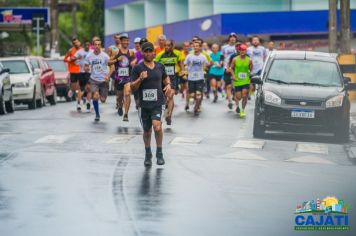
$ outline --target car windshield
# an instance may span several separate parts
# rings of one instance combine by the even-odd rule
[[[341,86],[341,80],[339,72],[336,63],[330,62],[321,61],[305,60],[283,59],[276,59],[273,63],[266,80],[276,83],[291,84],[298,84],[315,86],[334,87]]]
[[[47,62],[50,67],[53,68],[54,71],[59,72],[66,72],[67,70],[66,64],[61,60],[48,60]]]
[[[3,66],[10,69],[10,74],[15,74],[30,73],[29,69],[26,62],[23,60],[13,60],[9,61],[2,61]]]

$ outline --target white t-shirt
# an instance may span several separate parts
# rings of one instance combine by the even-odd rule
[[[90,68],[91,73],[90,78],[91,76],[91,79],[101,82],[105,80],[104,79],[108,74],[108,67],[109,57],[105,52],[101,51],[97,56],[94,52],[91,52],[87,55],[85,64],[88,64]]]
[[[82,48],[76,52],[75,56],[78,60],[75,62],[80,65],[80,71],[81,73],[85,72],[84,70],[85,60],[87,55],[91,52],[93,51],[89,49],[89,51],[85,51],[85,50],[86,49]]]
[[[188,67],[188,81],[195,81],[204,80],[204,65],[206,65],[209,63],[207,58],[201,52],[199,55],[191,54],[187,54],[189,55],[185,58],[184,65],[185,63]]]
[[[250,46],[247,50],[247,55],[251,58],[253,66],[252,74],[253,72],[253,74],[257,73],[262,70],[264,63],[265,60],[267,56],[267,53],[265,47],[259,45],[258,47]]]
[[[229,60],[231,56],[232,55],[236,53],[236,50],[235,45],[234,45],[227,44],[222,47],[221,52],[224,57],[224,66],[227,70],[228,66]]]

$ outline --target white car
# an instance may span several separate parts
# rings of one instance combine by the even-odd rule
[[[33,69],[28,57],[10,57],[8,58],[0,58],[0,62],[2,63],[4,67],[10,69],[10,79],[13,86],[13,97],[15,104],[27,104],[29,109],[36,109],[36,107],[42,107],[44,99],[44,95],[41,88],[40,75],[40,69]]]
[[[9,113],[13,113],[14,111],[14,107],[12,91],[12,87],[9,74],[9,70],[8,68],[4,68],[4,67],[0,62],[0,115],[4,115],[6,112]]]

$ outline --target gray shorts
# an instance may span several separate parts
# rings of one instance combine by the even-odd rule
[[[105,81],[101,82],[91,79],[89,81],[92,93],[99,92],[100,97],[101,97],[106,99],[108,95],[108,83]]]

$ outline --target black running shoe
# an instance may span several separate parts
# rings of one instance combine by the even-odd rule
[[[128,122],[129,121],[128,118],[128,114],[125,114],[123,118],[123,121]]]
[[[89,112],[91,107],[90,103],[87,103],[86,106],[86,107]]]
[[[163,153],[156,153],[157,163],[157,165],[164,165],[165,163],[165,161],[163,157]]]
[[[241,107],[237,106],[236,111],[237,114],[241,113],[240,112],[240,108]]]
[[[166,117],[166,121],[167,125],[171,125],[172,122],[171,117]]]
[[[121,116],[123,115],[123,110],[120,106],[118,109],[118,115]]]
[[[189,105],[186,105],[185,107],[185,111],[188,111],[189,109]]]
[[[215,96],[213,102],[216,103],[218,99],[218,96]]]
[[[231,103],[230,104],[229,102],[228,107],[230,110],[233,108],[233,104]]]
[[[152,153],[146,153],[145,155],[144,166],[149,167],[147,166],[152,166]]]
[[[96,122],[100,121],[100,116],[98,115],[96,115],[95,120]]]

